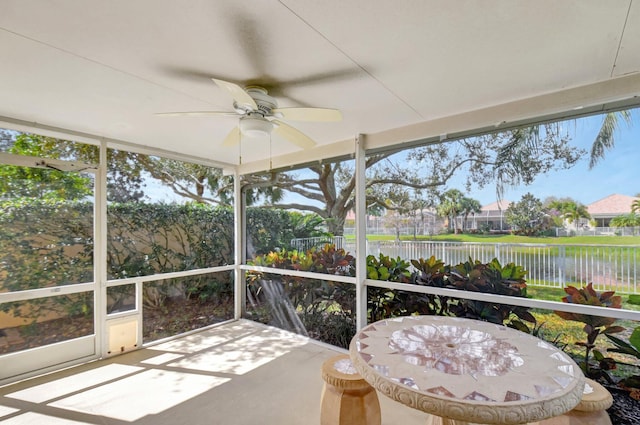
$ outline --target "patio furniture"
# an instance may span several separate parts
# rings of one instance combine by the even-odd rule
[[[611,419],[606,411],[613,403],[613,398],[610,392],[597,382],[587,378],[585,381],[585,387],[582,399],[579,404],[570,411],[558,417],[545,420],[539,423],[541,425],[612,425]]]
[[[376,391],[361,377],[353,367],[349,355],[345,354],[332,357],[324,362],[322,366],[322,377],[324,384],[321,400],[321,425],[381,425],[380,405]]]
[[[503,326],[481,321],[451,317],[431,316],[410,316],[384,320],[368,325],[356,334],[350,343],[350,353],[353,365],[366,381],[383,394],[410,407],[429,413],[428,424],[466,425],[470,424],[526,424],[561,415],[575,407],[583,399],[584,377],[578,365],[566,354],[551,344],[520,331]]]

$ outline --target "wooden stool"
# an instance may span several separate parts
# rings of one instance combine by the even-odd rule
[[[606,410],[613,404],[613,398],[609,391],[597,382],[587,378],[585,381],[585,390],[581,402],[572,410],[560,416],[544,420],[538,423],[541,425],[613,425]]]
[[[320,419],[321,425],[381,425],[381,415],[378,397],[376,392],[355,370],[348,355],[333,356],[322,364],[322,377],[324,384],[321,400],[321,415]]]

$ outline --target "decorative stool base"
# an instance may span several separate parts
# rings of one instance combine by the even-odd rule
[[[321,399],[321,415],[320,419],[321,425],[381,425],[381,415],[378,397],[376,391],[354,370],[348,355],[341,355],[330,358],[322,364],[322,377],[325,382]]]
[[[610,418],[606,411],[613,403],[613,398],[609,391],[597,382],[587,378],[585,381],[585,392],[580,403],[572,410],[560,416],[539,422],[540,425],[612,425]]]

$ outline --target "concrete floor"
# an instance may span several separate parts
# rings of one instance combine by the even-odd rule
[[[293,334],[248,321],[241,320],[140,350],[13,384],[0,388],[0,425],[44,424],[61,425],[83,424],[190,425],[218,424],[259,425],[266,424],[291,425],[320,423],[320,397],[323,383],[320,370],[323,362],[334,355],[344,352]],[[427,415],[404,406],[380,395],[383,424],[424,425]]]

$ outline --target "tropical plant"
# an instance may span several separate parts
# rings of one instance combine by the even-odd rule
[[[583,330],[586,334],[586,341],[580,341],[575,344],[585,348],[585,353],[583,361],[580,364],[586,376],[596,378],[607,375],[602,373],[611,368],[610,362],[607,362],[595,365],[591,363],[590,355],[595,346],[595,341],[600,334],[611,334],[623,331],[624,327],[613,325],[617,319],[599,316],[595,316],[579,313],[556,311],[554,313],[563,319],[580,322],[585,324]],[[571,286],[563,288],[567,295],[561,299],[563,302],[568,303],[611,308],[621,308],[622,300],[620,296],[614,295],[615,291],[598,292],[593,287],[591,282],[586,287],[578,288]]]
[[[604,115],[602,124],[597,136],[592,145],[590,156],[589,169],[593,168],[605,155],[605,151],[613,148],[615,143],[615,133],[619,126],[621,117],[629,126],[632,123],[631,110],[623,110],[615,112],[611,112]]]
[[[379,280],[397,282],[408,282],[410,276],[409,267],[409,263],[403,260],[399,257],[393,258],[380,253],[378,258],[372,255],[367,256],[367,278],[374,280]]]
[[[441,287],[445,287],[445,279],[447,275],[444,262],[438,259],[434,256],[431,257],[425,260],[424,258],[412,259],[411,263],[416,270],[412,275],[411,279],[412,283],[429,286]]]
[[[470,258],[467,262],[461,263],[451,268],[447,278],[447,287],[475,292],[480,292],[519,297],[526,297],[526,282],[524,278],[527,272],[523,268],[512,263],[508,263],[503,267],[496,258],[485,264],[479,261],[474,261]],[[464,299],[460,299],[456,303],[449,306],[448,310],[456,316],[488,321],[499,324],[504,324],[527,332],[531,331],[523,321],[536,324],[534,316],[529,312],[528,308],[503,304]]]
[[[446,286],[446,279],[448,275],[447,268],[442,260],[437,259],[434,255],[427,259],[421,258],[417,259],[412,259],[411,262],[415,270],[411,277],[411,282],[417,285],[429,286],[442,288]],[[426,297],[429,304],[430,310],[439,315],[448,315],[448,297],[440,295],[427,294]]]
[[[625,214],[614,217],[611,219],[610,224],[611,227],[633,227],[640,226],[640,214],[632,213],[628,213],[630,214]]]
[[[395,317],[409,314],[415,311],[416,298],[420,298],[421,294],[409,293],[370,286],[367,289],[367,300],[369,321],[374,322],[387,317]],[[409,282],[410,275],[409,268],[410,264],[399,257],[393,258],[380,253],[378,257],[371,255],[367,256],[367,279],[405,283]]]
[[[481,212],[482,207],[479,201],[475,199],[467,197],[463,197],[460,203],[461,208],[460,213],[463,216],[462,227],[463,234],[466,230],[466,225],[467,219],[470,214],[477,214]]]
[[[249,274],[248,299],[253,311],[260,311],[261,306],[268,306],[267,313],[255,319],[279,326],[291,331],[302,332],[310,336],[320,338],[325,342],[345,347],[355,332],[354,306],[355,290],[352,285],[322,279],[305,279],[294,276],[278,275],[270,273],[254,272]],[[259,266],[319,273],[330,275],[355,276],[354,257],[343,249],[339,249],[330,243],[320,248],[315,247],[305,252],[282,250],[256,256],[249,264]],[[328,330],[327,323],[332,323],[332,331]]]
[[[324,230],[325,224],[324,219],[315,213],[303,213],[296,211],[289,212],[290,227],[293,238],[330,237],[330,234]]]
[[[615,346],[615,348],[608,348],[607,351],[612,352],[619,353],[634,357],[640,361],[640,327],[636,327],[631,334],[628,341],[624,341],[623,339],[616,337],[610,334],[606,334],[606,336]],[[635,388],[640,388],[640,374],[635,374],[637,375],[627,376],[618,383],[626,387]],[[639,369],[640,369],[640,362],[632,365]],[[618,363],[627,364],[619,361]]]
[[[576,222],[576,223],[582,218],[588,219],[592,217],[590,215],[588,212],[587,207],[580,203],[569,203],[562,208],[563,217],[569,224]]]
[[[437,207],[437,212],[439,215],[448,219],[449,228],[453,230],[454,233],[457,233],[458,227],[457,228],[456,218],[460,213],[463,207],[462,203],[463,193],[456,189],[450,189],[441,195],[440,203]]]

